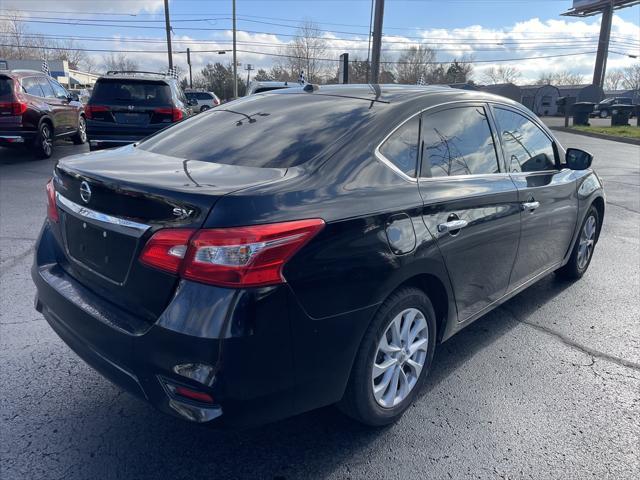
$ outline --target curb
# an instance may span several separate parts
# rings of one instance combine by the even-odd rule
[[[570,128],[551,126],[550,129],[553,130],[579,135],[622,143],[640,146],[640,139],[627,138],[623,137],[615,136],[592,132],[587,132]]]

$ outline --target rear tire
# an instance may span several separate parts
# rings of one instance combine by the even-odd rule
[[[34,147],[34,151],[37,157],[45,159],[50,158],[53,152],[53,133],[51,125],[47,122],[43,121],[40,125],[38,129],[38,133],[36,136]]]
[[[419,392],[430,369],[435,349],[436,329],[435,312],[429,299],[419,288],[405,287],[394,292],[382,305],[374,317],[363,339],[356,357],[345,393],[338,407],[347,415],[362,423],[372,426],[382,426],[390,424],[398,420],[412,403]]]
[[[211,108],[207,105],[203,105],[200,110],[200,112],[204,112],[210,109]]]
[[[576,280],[581,278],[587,270],[591,261],[596,243],[598,234],[600,227],[600,220],[598,210],[592,205],[586,215],[575,242],[570,258],[567,264],[556,271],[557,275],[563,279],[572,280]]]
[[[610,115],[609,114],[608,110],[601,110],[599,114],[600,118],[606,118]]]
[[[78,122],[78,129],[76,133],[72,136],[72,140],[75,145],[81,145],[87,142],[86,125],[86,120],[84,116],[80,116]]]

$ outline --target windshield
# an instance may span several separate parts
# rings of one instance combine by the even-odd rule
[[[313,158],[368,116],[370,102],[356,99],[306,94],[271,94],[263,96],[245,98],[211,110],[171,127],[141,143],[139,148],[152,152],[181,158],[244,166],[283,168],[299,165]]]
[[[140,80],[118,79],[102,79],[96,83],[91,99],[91,103],[105,103],[145,105],[152,106],[171,104],[171,89],[165,82],[157,81]]]

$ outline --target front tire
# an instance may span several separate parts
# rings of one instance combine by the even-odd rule
[[[429,299],[421,290],[411,287],[405,287],[393,293],[382,305],[374,317],[363,339],[356,357],[344,396],[338,406],[345,413],[359,422],[372,426],[383,426],[397,421],[413,402],[430,370],[435,349],[436,325],[434,309]]]
[[[599,114],[600,118],[606,118],[610,115],[609,114],[608,110],[601,110]]]
[[[560,277],[569,280],[576,280],[581,278],[587,270],[592,258],[600,226],[600,220],[598,210],[592,205],[586,215],[575,243],[568,263],[556,271]]]
[[[53,152],[53,132],[51,127],[48,122],[44,121],[40,125],[38,129],[38,133],[35,140],[34,150],[37,157],[45,159],[50,158]]]
[[[207,105],[203,105],[200,110],[200,112],[204,112],[210,109],[211,108]]]

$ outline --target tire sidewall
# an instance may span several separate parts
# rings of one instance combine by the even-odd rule
[[[357,391],[358,405],[367,423],[374,425],[385,425],[397,420],[412,403],[420,391],[429,372],[435,351],[436,333],[435,313],[427,296],[418,289],[408,288],[400,291],[390,297],[392,301],[383,305],[376,315],[372,324],[363,341],[359,361],[364,362],[364,368],[359,369],[362,373],[362,378],[358,380]],[[400,403],[392,408],[383,408],[375,399],[372,387],[372,376],[374,360],[380,340],[390,324],[399,313],[408,308],[415,308],[421,311],[425,317],[428,327],[429,335],[427,355],[424,366],[416,384],[408,396]]]
[[[42,122],[38,128],[38,133],[36,137],[36,142],[35,146],[36,154],[41,158],[51,158],[53,151],[53,132],[51,127],[48,122]],[[43,147],[42,143],[44,135],[45,127],[48,131],[49,137],[51,141],[51,147],[48,153]]]
[[[576,243],[574,249],[572,261],[575,266],[576,273],[581,277],[588,269],[594,254],[595,250],[595,246],[599,228],[600,228],[600,220],[598,212],[596,208],[592,205],[588,211],[581,225],[577,236]],[[585,268],[580,269],[578,265],[578,256],[580,241],[582,234],[584,228],[588,220],[592,215],[595,219],[596,225],[596,232],[594,238],[594,243],[591,254],[588,259],[584,267]]]

